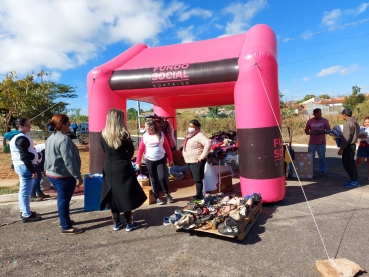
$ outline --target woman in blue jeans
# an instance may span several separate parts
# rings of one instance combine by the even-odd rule
[[[47,140],[45,146],[45,162],[44,166],[47,176],[57,191],[57,200],[58,212],[60,220],[60,224],[62,229],[61,234],[79,234],[84,232],[84,230],[73,227],[69,214],[69,205],[76,186],[76,182],[78,182],[77,186],[82,185],[83,181],[80,171],[81,165],[81,161],[78,148],[66,134],[70,131],[70,122],[68,116],[61,114],[55,114],[49,122],[49,130],[53,132]]]
[[[38,177],[34,166],[37,162],[37,154],[32,139],[27,134],[31,129],[30,121],[26,118],[18,118],[16,122],[17,130],[4,134],[4,137],[9,140],[12,160],[14,168],[20,179],[19,196],[19,206],[23,223],[38,221],[43,219],[30,210],[30,194],[31,192],[33,179]]]

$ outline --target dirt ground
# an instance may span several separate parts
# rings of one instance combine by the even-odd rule
[[[0,151],[0,187],[4,182],[5,184],[5,180],[14,180],[18,179],[18,175],[15,172],[11,167],[12,162],[11,159],[11,154],[9,153],[3,153],[3,149],[1,146]],[[89,147],[84,145],[77,145],[79,149],[81,160],[81,166],[82,164],[81,170],[82,174],[90,173],[89,172]],[[41,142],[35,141],[35,144],[42,143],[44,142]]]

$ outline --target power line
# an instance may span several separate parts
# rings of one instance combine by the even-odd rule
[[[365,33],[367,34],[364,34],[356,36],[348,37],[340,39],[328,41],[320,43],[307,45],[308,46],[303,46],[290,49],[284,50],[279,50],[279,52],[284,52],[298,49],[305,48],[318,45],[334,42],[339,41],[355,38],[364,36],[369,35],[369,33]]]
[[[321,31],[304,35],[293,38],[287,39],[281,40],[283,41],[278,41],[278,43],[283,43],[298,39],[303,38],[305,38],[313,36],[319,34],[344,28],[350,26],[355,25],[361,23],[365,23],[363,22],[369,21],[369,18],[366,19],[350,23],[336,27],[331,28]]]
[[[324,57],[347,52],[356,50],[364,48],[369,47],[369,45],[367,45],[365,46],[352,49],[344,50],[346,51],[337,52],[333,53],[320,56],[310,58],[302,60],[295,61],[287,63],[282,64],[278,64],[281,66],[282,65],[286,65],[300,62],[316,59]]]

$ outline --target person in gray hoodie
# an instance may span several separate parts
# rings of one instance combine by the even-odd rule
[[[47,140],[45,144],[45,162],[44,164],[45,174],[56,189],[57,193],[57,199],[58,213],[62,230],[60,234],[78,234],[83,232],[83,229],[73,228],[69,213],[69,205],[76,186],[76,182],[78,182],[77,186],[82,185],[83,181],[80,170],[81,168],[81,161],[78,148],[66,134],[69,132],[70,124],[68,116],[61,114],[55,114],[48,124],[49,130],[53,132]]]
[[[350,188],[360,187],[358,180],[358,174],[356,166],[355,161],[356,141],[357,142],[360,130],[360,126],[357,122],[357,118],[352,117],[352,111],[346,108],[342,112],[342,118],[346,121],[343,126],[343,132],[341,140],[340,148],[337,155],[342,155],[342,162],[343,166],[351,179],[343,186]]]

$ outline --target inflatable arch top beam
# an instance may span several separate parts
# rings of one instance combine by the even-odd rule
[[[90,133],[90,173],[102,172],[104,157],[100,143],[100,134],[105,125],[106,114],[110,108],[118,108],[126,111],[126,99],[145,101],[154,104],[154,112],[160,116],[176,116],[176,109],[234,104],[239,148],[240,175],[241,189],[243,195],[261,192],[264,201],[271,202],[283,199],[285,192],[284,164],[281,135],[278,128],[280,121],[277,56],[277,44],[274,32],[267,25],[256,25],[243,34],[189,43],[148,48],[145,44],[137,44],[108,62],[91,70],[87,77],[88,89]],[[176,130],[176,121],[173,126]]]

